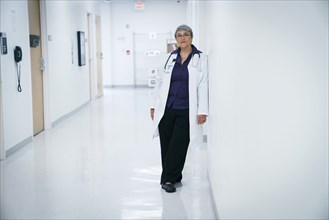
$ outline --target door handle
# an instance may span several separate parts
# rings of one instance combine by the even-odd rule
[[[42,56],[40,59],[40,67],[41,71],[44,71],[45,69],[45,62]]]

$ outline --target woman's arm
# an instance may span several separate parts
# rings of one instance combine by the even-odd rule
[[[200,122],[205,121],[205,119],[207,117],[203,117],[208,115],[208,59],[207,55],[202,55],[201,65],[201,69],[202,77],[200,83],[199,83],[197,92],[198,98],[198,115],[203,116],[201,117],[200,118]],[[198,123],[199,121],[199,116],[198,118]]]

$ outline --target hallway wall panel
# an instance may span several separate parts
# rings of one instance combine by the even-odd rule
[[[101,15],[101,3],[86,1],[47,1],[46,5],[47,15],[47,22],[48,34],[51,38],[51,40],[48,39],[48,48],[49,60],[48,58],[49,72],[50,116],[52,122],[73,111],[85,103],[89,101],[90,96],[89,81],[89,67],[88,44],[89,43],[85,42],[86,65],[79,67],[78,62],[77,31],[83,31],[88,42],[87,13],[89,13]],[[92,83],[96,83],[96,81],[92,81]]]
[[[95,14],[108,18],[109,8],[109,4],[102,1],[46,1],[42,1],[46,9],[46,13],[41,13],[44,15],[43,20],[47,29],[47,42],[42,42],[43,45],[48,44],[48,58],[46,61],[46,73],[47,82],[44,88],[47,92],[45,109],[47,110],[47,124],[53,123],[74,111],[89,101],[89,76],[88,61],[89,57],[86,57],[86,66],[78,67],[77,44],[77,31],[82,31],[87,32],[87,13]],[[7,33],[8,51],[8,55],[0,55],[1,69],[3,107],[3,116],[4,134],[3,138],[5,150],[13,150],[20,148],[32,140],[32,112],[31,79],[30,49],[29,38],[28,8],[26,0],[14,1],[5,0],[0,2],[0,7],[1,11],[0,16],[0,31]],[[23,59],[21,62],[21,79],[22,93],[17,92],[17,77],[13,51],[16,45],[21,46],[23,53]],[[109,43],[104,39],[104,53],[109,54]],[[101,23],[108,26],[104,28],[104,33],[109,34],[108,21]],[[49,128],[50,124],[45,127]]]
[[[31,85],[31,72],[30,59],[29,36],[28,9],[26,1],[0,1],[0,32],[6,33],[7,41],[8,54],[4,55],[0,55],[0,67],[2,83],[3,113],[4,137],[4,146],[5,150],[8,150],[14,146],[29,139],[31,142],[32,132],[32,108]],[[14,56],[14,50],[15,46],[20,46],[22,50],[22,61],[20,62],[21,70],[20,85],[21,83],[22,92],[17,91],[18,82],[17,71]]]
[[[324,1],[250,1],[242,2],[214,1],[207,3],[207,46],[209,54],[210,105],[209,128],[209,174],[214,194],[217,209],[220,219],[328,219],[328,2]]]

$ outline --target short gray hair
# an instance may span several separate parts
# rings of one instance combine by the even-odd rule
[[[193,32],[191,28],[187,25],[183,24],[183,25],[178,26],[175,32],[175,39],[176,37],[177,32],[182,30],[186,31],[190,33],[192,38],[193,38]]]

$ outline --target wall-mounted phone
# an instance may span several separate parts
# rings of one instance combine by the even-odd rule
[[[21,66],[19,62],[22,61],[22,51],[21,47],[17,46],[14,49],[14,59],[16,63],[17,77],[18,84],[17,85],[17,90],[18,92],[22,92],[21,83],[20,85],[21,71]]]
[[[0,32],[0,50],[1,54],[3,54],[4,55],[8,53],[7,44],[7,40],[6,33],[2,32]]]
[[[19,63],[22,59],[22,51],[21,47],[17,46],[16,46],[14,50],[14,58],[16,63]]]

